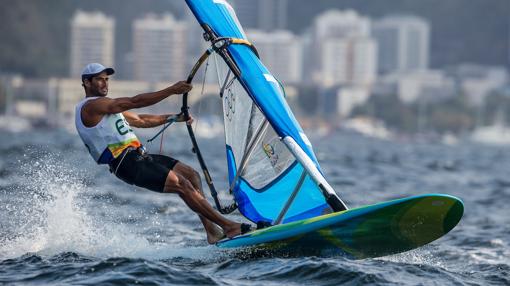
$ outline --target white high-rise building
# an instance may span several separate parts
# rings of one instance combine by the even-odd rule
[[[263,62],[271,72],[274,75],[285,84],[296,83],[301,82],[302,70],[302,43],[299,37],[296,36],[289,31],[284,30],[280,30],[273,32],[266,32],[259,30],[247,30],[248,39],[252,42],[257,49]]]
[[[314,32],[317,38],[343,38],[366,37],[370,36],[370,27],[371,23],[369,18],[360,16],[356,11],[352,10],[341,11],[337,10],[330,10],[321,14],[315,19],[314,28]]]
[[[379,61],[378,65],[380,73],[403,72],[420,71],[428,69],[429,63],[430,24],[425,20],[414,16],[388,16],[379,21],[375,22],[373,26],[373,34],[378,43],[379,51]]]
[[[287,29],[288,5],[288,0],[232,0],[231,2],[234,9],[235,10],[240,22],[245,29],[258,29],[268,31],[279,29]]]
[[[100,63],[106,66],[113,66],[114,62],[114,35],[115,23],[114,19],[99,12],[90,13],[81,11],[77,11],[71,21],[71,44],[70,67],[70,75],[73,77],[79,77],[84,66],[89,63],[96,62]]]
[[[351,10],[345,11],[339,11],[333,10],[321,14],[315,21],[312,31],[312,45],[316,66],[314,67],[313,80],[327,87],[335,85],[350,85],[369,86],[376,80],[377,60],[377,46],[375,41],[370,34],[370,20],[357,14],[356,12]]]
[[[187,76],[188,72],[186,24],[183,22],[176,21],[172,15],[166,14],[160,17],[150,14],[143,18],[134,21],[133,28],[134,79],[143,81],[158,82],[163,81],[168,82],[182,80]]]

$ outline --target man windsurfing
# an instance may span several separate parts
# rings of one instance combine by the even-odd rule
[[[107,68],[98,63],[90,63],[82,70],[82,85],[85,91],[85,98],[77,104],[75,120],[76,128],[82,140],[96,163],[109,165],[110,172],[125,182],[157,192],[178,194],[188,206],[192,210],[197,213],[206,231],[208,243],[213,244],[225,236],[230,238],[248,231],[251,226],[229,220],[213,209],[205,198],[201,189],[201,182],[199,174],[191,167],[171,157],[147,153],[133,131],[130,127],[149,128],[164,125],[172,114],[159,115],[137,114],[129,110],[153,105],[172,95],[186,93],[192,89],[191,84],[181,81],[163,90],[141,94],[131,97],[111,98],[107,97],[109,76],[115,73],[114,68]],[[176,121],[191,124],[192,120],[179,116]]]

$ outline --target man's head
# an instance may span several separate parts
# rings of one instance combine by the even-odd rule
[[[108,84],[109,76],[115,73],[114,68],[107,68],[102,65],[98,63],[92,63],[87,65],[86,65],[82,72],[82,85],[85,90],[86,96],[106,96],[108,93]]]

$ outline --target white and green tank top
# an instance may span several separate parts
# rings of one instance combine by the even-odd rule
[[[75,112],[75,122],[76,128],[81,138],[91,155],[98,164],[107,164],[112,160],[117,157],[129,146],[137,148],[141,146],[141,144],[137,137],[122,114],[122,113],[104,115],[100,122],[96,125],[92,127],[86,127],[83,123],[81,117],[81,111],[84,104],[90,100],[96,99],[99,97],[88,97],[77,104]]]

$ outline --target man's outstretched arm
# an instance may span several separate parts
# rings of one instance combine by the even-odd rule
[[[181,81],[165,89],[155,92],[140,94],[133,97],[128,97],[116,98],[114,99],[105,97],[89,101],[82,109],[82,119],[86,126],[94,126],[102,117],[104,115],[108,114],[123,113],[127,110],[149,106],[157,103],[171,95],[178,94],[182,94],[188,92],[192,89],[192,85],[182,81]],[[158,121],[160,119],[153,119],[149,120],[154,124],[155,124],[154,120]],[[161,125],[162,123],[157,124]]]
[[[149,114],[137,114],[133,112],[126,111],[122,113],[126,119],[130,125],[130,126],[140,128],[150,128],[159,126],[167,122],[170,116],[176,116],[176,114],[153,115]],[[184,122],[186,119],[182,114],[176,118],[175,122]],[[190,125],[192,123],[193,119],[191,116],[187,121]]]
[[[123,114],[125,118],[130,125],[130,126],[140,128],[149,128],[159,126],[165,123],[166,122],[169,115],[157,115],[141,114],[137,114],[133,112],[125,111]]]
[[[170,96],[176,94],[181,94],[191,91],[192,85],[182,81],[181,81],[165,89],[156,92],[144,93],[132,97],[110,98],[100,98],[89,102],[84,108],[85,112],[93,111],[92,113],[102,114],[100,115],[109,114],[121,113],[123,112],[132,109],[145,107],[153,105]]]

